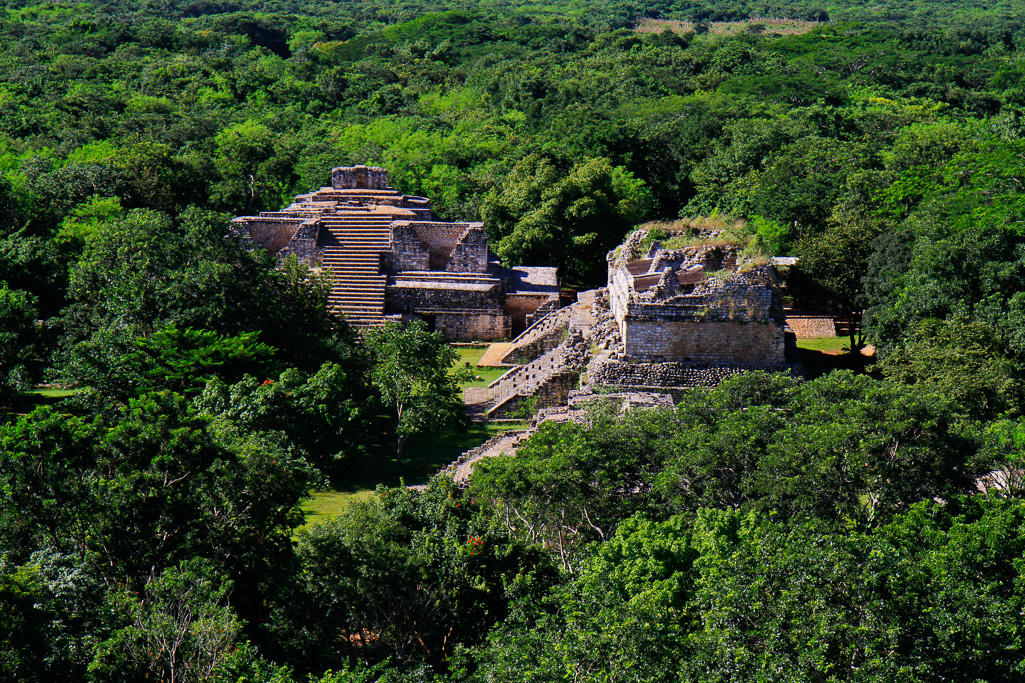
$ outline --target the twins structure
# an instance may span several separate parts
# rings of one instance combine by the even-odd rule
[[[483,223],[459,223],[436,221],[428,198],[400,194],[389,186],[384,168],[357,166],[332,169],[331,186],[296,197],[292,205],[276,211],[233,219],[233,235],[255,247],[261,247],[282,259],[292,254],[310,267],[327,269],[333,281],[328,303],[356,326],[379,325],[389,320],[402,321],[419,318],[450,341],[494,340],[511,338],[530,325],[538,316],[558,308],[559,292],[555,267],[503,268],[488,249]]]

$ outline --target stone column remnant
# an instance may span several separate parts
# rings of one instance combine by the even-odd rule
[[[386,169],[379,167],[368,167],[363,164],[351,167],[336,167],[332,169],[332,187],[337,190],[365,189],[376,190],[388,190],[388,181]]]

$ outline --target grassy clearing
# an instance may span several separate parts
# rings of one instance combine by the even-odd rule
[[[374,495],[373,489],[359,489],[352,491],[336,491],[328,490],[314,492],[311,498],[300,506],[305,516],[305,526],[307,527],[320,522],[327,521],[339,515],[354,502],[367,499]]]
[[[709,33],[715,35],[729,35],[746,32],[751,33],[762,33],[772,35],[797,35],[806,33],[826,23],[796,19],[753,17],[747,20],[727,22],[710,22],[706,24]],[[665,30],[669,30],[679,34],[691,32],[695,30],[695,23],[691,22],[648,18],[642,18],[635,27],[635,31],[642,33],[659,33]]]
[[[457,368],[466,367],[473,369],[476,377],[473,381],[461,383],[460,387],[464,389],[471,387],[485,387],[504,373],[509,368],[482,368],[476,367],[481,358],[487,350],[488,346],[463,346],[456,347],[459,359],[450,372],[454,372]]]
[[[0,406],[0,412],[6,412],[12,414],[21,414],[30,412],[37,407],[55,405],[63,399],[83,391],[81,388],[67,389],[50,388],[35,388],[18,394],[11,399],[9,405]]]
[[[62,398],[76,394],[82,391],[82,389],[68,389],[46,388],[36,389],[25,392],[28,395],[35,395],[46,398]]]
[[[827,352],[832,351],[842,351],[849,346],[850,342],[849,337],[830,337],[828,338],[817,338],[797,339],[797,348]]]

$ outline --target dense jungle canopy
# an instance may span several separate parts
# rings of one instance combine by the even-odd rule
[[[1018,0],[640,2],[607,0],[169,2],[0,2],[0,406],[0,679],[14,681],[459,681],[1010,681],[1025,677],[1025,93],[1025,4]],[[282,263],[225,239],[228,218],[287,205],[295,194],[327,184],[332,165],[382,165],[399,191],[428,197],[445,220],[484,220],[494,251],[508,263],[559,266],[566,286],[603,285],[606,254],[637,224],[698,216],[734,220],[761,254],[799,256],[787,289],[803,309],[860,318],[879,359],[869,373],[835,372],[809,381],[753,373],[686,397],[675,409],[625,414],[598,407],[587,424],[546,425],[512,458],[490,458],[463,490],[440,478],[423,492],[384,486],[325,523],[304,527],[299,505],[317,487],[343,489],[385,456],[376,444],[462,427],[450,349],[423,327],[387,328],[365,338],[327,310],[325,282],[294,261]],[[30,390],[44,382],[69,387],[67,399],[37,407]],[[979,479],[994,472],[1000,487],[981,490]]]

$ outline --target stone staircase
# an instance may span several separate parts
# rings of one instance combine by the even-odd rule
[[[560,344],[528,363],[514,367],[488,385],[489,419],[515,413],[522,400],[532,397],[537,400],[536,408],[543,408],[561,404],[565,399],[570,389],[574,388],[587,359],[586,342],[582,337],[571,335]]]
[[[541,356],[559,345],[567,336],[573,307],[566,307],[557,310],[538,320],[513,340],[510,349],[502,360],[504,364],[528,363]]]
[[[393,220],[391,216],[369,215],[364,212],[326,216],[321,218],[323,256],[322,265],[330,270],[333,282],[328,298],[330,306],[341,313],[353,324],[359,326],[376,326],[384,323],[385,286],[387,277],[380,272],[381,253],[389,251],[391,235],[390,225]]]
[[[511,430],[495,436],[473,449],[467,451],[458,457],[455,461],[439,472],[436,476],[445,476],[452,477],[455,483],[461,487],[469,486],[469,478],[475,464],[484,458],[504,455],[509,456],[515,455],[516,448],[524,440],[530,436],[532,430]]]

